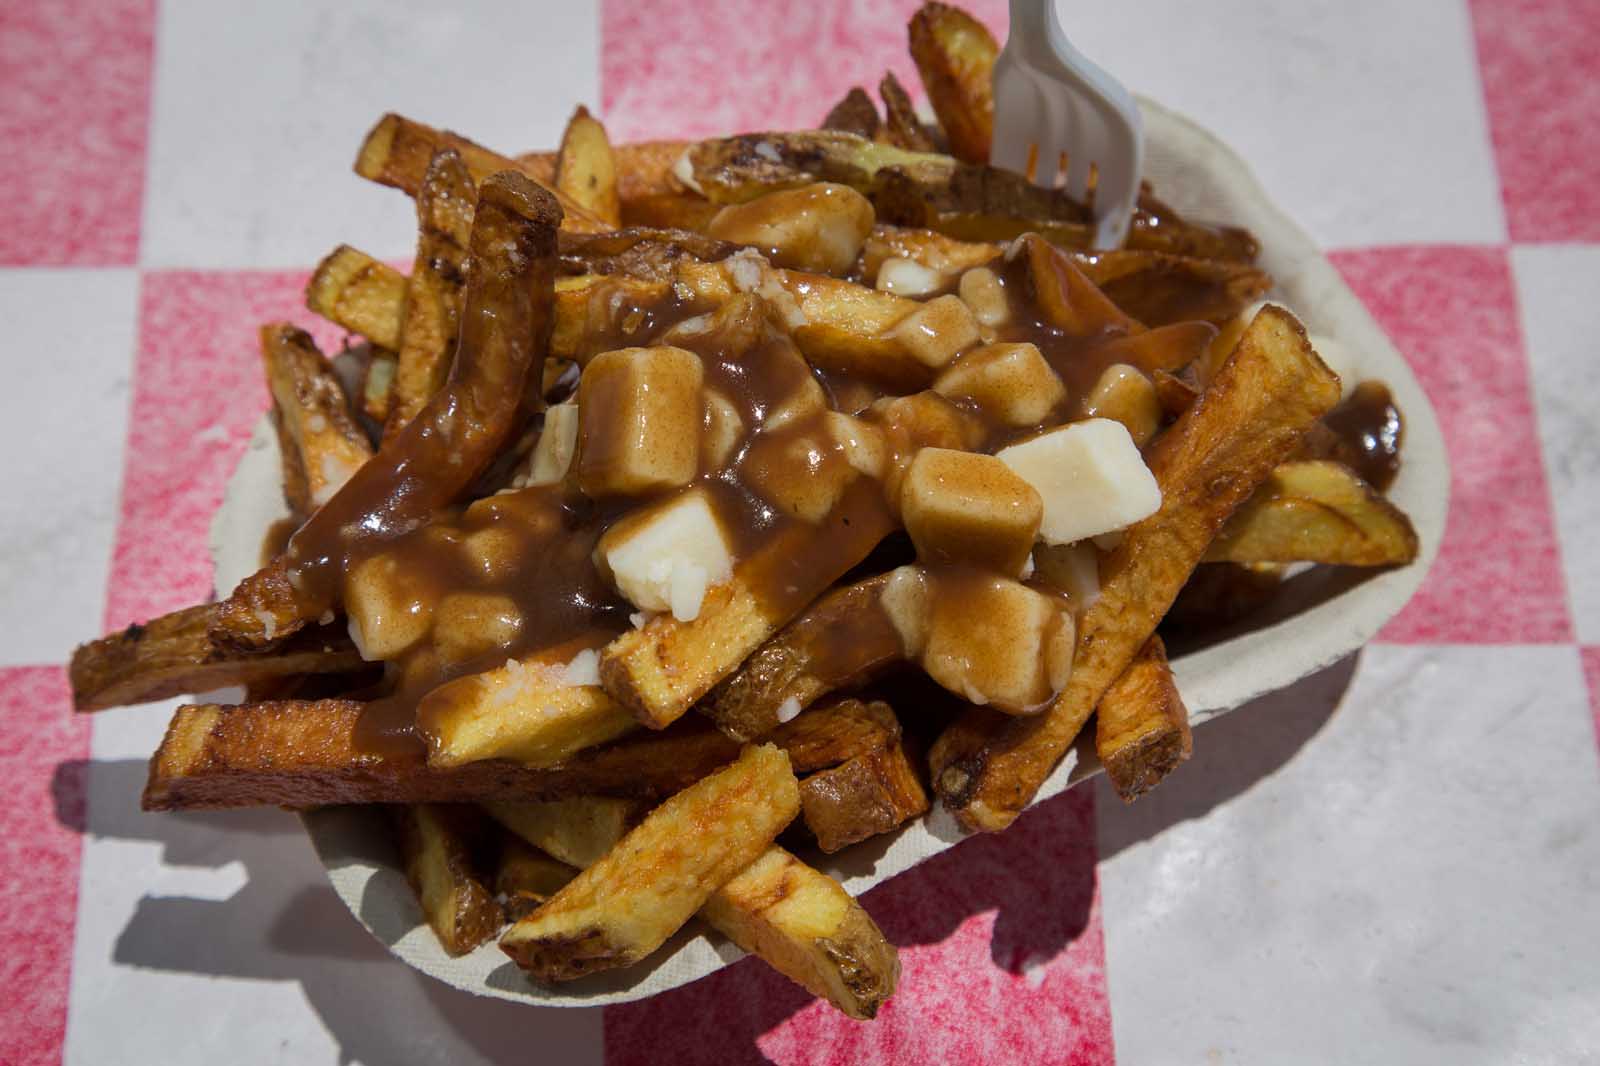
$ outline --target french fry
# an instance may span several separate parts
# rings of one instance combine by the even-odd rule
[[[1161,637],[1152,635],[1129,665],[1103,695],[1096,708],[1096,751],[1116,792],[1125,802],[1131,802],[1153,788],[1192,753],[1192,739],[1187,710],[1176,686]]]
[[[280,447],[286,446],[300,474],[299,486],[285,478],[286,495],[297,487],[304,489],[305,499],[290,499],[291,510],[306,516],[326,502],[372,455],[371,443],[355,421],[336,375],[309,335],[294,326],[280,323],[262,328],[259,338],[277,426],[281,427]]]
[[[1149,637],[1224,522],[1295,446],[1304,431],[1339,400],[1338,379],[1313,352],[1298,321],[1280,308],[1269,307],[1255,318],[1216,380],[1189,411],[1155,443],[1146,459],[1163,493],[1159,512],[1132,527],[1101,569],[1101,595],[1080,620],[1076,661],[1066,688],[1041,715],[999,721],[987,708],[974,708],[941,737],[931,753],[935,787],[944,805],[969,829],[996,830],[1005,827],[1024,809],[1077,735],[1097,703]]]
[[[625,215],[630,205],[658,197],[684,194],[685,189],[674,173],[675,167],[692,142],[677,140],[657,140],[612,145],[612,153],[616,172],[619,199]],[[554,180],[558,152],[532,152],[519,155],[518,159],[538,181]]]
[[[306,306],[315,313],[354,333],[367,337],[375,345],[393,352],[399,346],[406,282],[405,276],[393,268],[347,245],[340,245],[321,261],[313,273],[306,290]]]
[[[901,734],[900,725],[889,705],[881,701],[866,702],[852,697],[808,710],[773,730],[766,738],[788,752],[798,774],[831,768],[897,741]]]
[[[472,234],[473,267],[466,292],[462,329],[452,380],[405,429],[365,465],[300,529],[291,545],[338,542],[343,530],[369,528],[378,510],[378,525],[391,535],[432,518],[443,507],[453,502],[495,457],[523,409],[525,381],[551,327],[557,226],[561,211],[551,196],[516,172],[502,172],[483,182]],[[333,583],[323,573],[345,563],[330,551],[292,575],[285,556],[245,579],[221,606],[211,631],[212,640],[226,646],[260,648],[288,636],[332,608]]]
[[[884,104],[885,118],[881,134],[888,143],[908,151],[923,152],[935,151],[935,147],[917,116],[908,94],[892,72],[888,72],[880,82],[879,92]]]
[[[565,655],[536,654],[520,660],[510,658],[503,666],[450,680],[423,697],[417,712],[419,729],[429,747],[428,760],[432,766],[449,767],[483,759],[504,758],[532,767],[551,767],[584,749],[610,741],[638,727],[630,711],[619,706],[598,686],[566,683]]]
[[[357,724],[364,705],[350,700],[331,699],[310,701],[274,701],[236,706],[203,705],[179,707],[152,762],[143,802],[149,810],[241,807],[270,805],[301,809],[340,803],[468,802],[503,797],[542,799],[595,794],[657,799],[683,788],[737,756],[738,745],[713,729],[685,730],[628,739],[580,753],[557,768],[533,769],[502,760],[484,760],[446,769],[428,767],[420,750],[368,751],[357,739]]]
[[[1418,551],[1418,537],[1407,516],[1344,465],[1329,460],[1280,463],[1269,478],[1225,525],[1205,555],[1206,562],[1265,563],[1310,562],[1337,565],[1372,567],[1406,564],[1414,560]]]
[[[684,623],[669,615],[659,615],[644,626],[621,635],[603,650],[600,662],[601,684],[618,702],[631,709],[645,725],[658,730],[678,718],[842,574],[861,561],[892,527],[874,485],[860,480],[848,488],[844,498],[821,525],[793,526],[774,536],[737,567],[731,579],[708,590],[697,619]],[[782,583],[761,580],[757,576],[775,570],[791,575]]]
[[[454,149],[441,149],[430,162],[414,197],[418,220],[418,243],[412,271],[407,280],[399,346],[384,431],[385,440],[396,436],[445,384],[458,334],[462,294],[466,281],[472,225],[477,193],[465,163]]]
[[[706,903],[712,894],[760,856],[799,811],[798,787],[787,756],[773,745],[749,747],[736,762],[668,799],[606,854],[534,912],[512,926],[501,939],[500,946],[517,964],[538,980],[563,981],[638,961],[651,953]]]
[[[455,149],[467,167],[473,183],[478,185],[495,173],[514,171],[544,188],[558,199],[563,213],[561,228],[579,232],[599,232],[611,227],[552,186],[552,174],[548,169],[504,156],[449,131],[440,131],[390,112],[383,116],[364,138],[354,166],[357,175],[415,196],[434,155],[441,149]]]
[[[586,210],[615,228],[622,225],[616,161],[604,127],[581,105],[569,120],[556,158],[554,178],[555,188]]]
[[[929,810],[928,796],[906,752],[903,739],[897,735],[880,748],[854,757],[837,767],[812,774],[801,781],[802,818],[823,852],[831,854],[859,841],[891,830]]]
[[[896,952],[863,909],[835,881],[774,844],[737,876],[713,892],[698,914],[725,936],[815,994],[824,997],[853,1018],[870,1018],[893,990],[899,970]],[[489,812],[520,838],[576,867],[587,868],[607,853],[639,819],[640,805],[592,796],[546,803],[490,803]]]
[[[1121,249],[1074,256],[1074,262],[1105,295],[1128,315],[1149,327],[1201,321],[1221,327],[1264,296],[1273,284],[1270,275],[1246,262],[1185,256],[1146,250]]]
[[[496,935],[505,923],[505,914],[478,872],[475,853],[482,851],[485,826],[481,813],[466,805],[417,804],[392,807],[391,811],[403,867],[425,917],[445,951],[452,956],[463,955]]]
[[[852,88],[826,115],[819,128],[852,133],[868,139],[875,139],[883,125],[878,109],[868,94],[860,86]]]
[[[215,646],[206,634],[218,608],[210,604],[186,608],[79,646],[72,656],[69,673],[76,711],[91,711],[164,699],[177,695],[306,675],[351,673],[365,665],[341,626],[311,628],[267,653],[243,653]]]
[[[506,832],[503,837],[494,879],[495,894],[503,901],[506,917],[514,923],[535,910],[575,877],[578,872],[575,868],[540,852],[515,835]]]
[[[830,691],[864,682],[874,671],[904,658],[900,637],[878,601],[887,578],[879,576],[830,591],[744,661],[734,673],[714,688],[699,708],[733,739],[748,741],[765,735],[779,725],[784,714],[796,714]]]
[[[486,800],[482,805],[485,811],[511,833],[558,860],[578,869],[584,869],[596,862],[640,821],[647,808],[640,801],[602,796],[576,796],[571,798],[542,801],[527,801],[498,798]]]
[[[280,411],[274,406],[268,413],[278,447],[284,502],[289,511],[290,521],[301,523],[311,510],[311,495],[306,473],[300,456]]]
[[[1000,48],[986,27],[959,8],[943,3],[925,3],[912,18],[908,27],[911,54],[938,120],[949,138],[952,154],[969,163],[988,162],[993,125],[992,70]]]
[[[900,971],[897,953],[861,905],[832,878],[800,861],[782,848],[773,846],[710,897],[699,915],[744,950],[763,959],[776,970],[853,1018],[870,1020],[895,989]]]

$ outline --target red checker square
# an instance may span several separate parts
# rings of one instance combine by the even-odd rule
[[[0,203],[0,264],[27,266],[60,265],[129,265],[137,259],[147,139],[155,11],[153,0],[54,0],[6,5],[0,13],[0,139],[7,147],[0,155],[0,187],[7,191]]]
[[[1424,585],[1412,602],[1379,636],[1384,640],[1403,643],[1538,643],[1573,639],[1548,486],[1536,427],[1527,359],[1507,253],[1503,248],[1422,245],[1334,253],[1332,260],[1412,365],[1439,415],[1452,467],[1450,512],[1440,553]]]
[[[1471,9],[1491,135],[1497,162],[1509,233],[1513,241],[1571,241],[1600,239],[1600,185],[1594,180],[1594,161],[1600,154],[1600,81],[1595,78],[1594,56],[1600,49],[1600,7],[1591,0],[1471,0]]]
[[[907,48],[907,23],[921,0],[822,0],[768,11],[732,0],[629,2],[606,0],[601,13],[601,80],[607,129],[618,140],[707,137],[739,132],[813,128],[851,87],[859,85],[872,94],[888,68],[917,100],[924,96]],[[999,0],[978,0],[962,4],[1003,41],[1008,23],[1007,5]]]
[[[9,739],[0,749],[0,772],[7,784],[0,802],[0,862],[9,875],[5,906],[0,909],[0,987],[6,988],[6,1024],[0,1027],[0,1062],[14,1065],[59,1063],[66,1028],[81,853],[81,833],[86,811],[86,776],[83,771],[89,747],[89,721],[72,713],[66,676],[60,666],[29,666],[0,670],[0,731]]]
[[[910,1062],[951,1064],[1012,1062],[1109,1063],[1114,1060],[1097,881],[1093,794],[1081,788],[1031,810],[1003,834],[976,836],[874,889],[862,900],[889,939],[899,946],[902,971],[897,991],[870,1025],[851,1020],[751,958],[678,990],[605,1011],[606,1062],[621,1066],[649,1063],[799,1063]]]
[[[207,599],[212,590],[212,569],[206,545],[209,524],[253,426],[269,405],[259,353],[258,328],[267,321],[288,320],[309,328],[325,352],[338,352],[342,330],[315,318],[304,307],[305,272],[228,272],[166,271],[149,273],[142,279],[138,342],[120,514],[109,581],[106,626],[113,629]]]
[[[1594,720],[1597,744],[1600,744],[1600,647],[1582,647],[1580,651],[1583,670],[1587,685],[1591,709]]]

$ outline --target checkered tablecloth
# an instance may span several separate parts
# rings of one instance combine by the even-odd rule
[[[247,3],[242,0],[10,0],[0,6],[0,298],[5,376],[0,415],[0,1063],[222,1062],[895,1063],[1600,1062],[1600,551],[1600,88],[1600,6],[1589,0],[1061,1],[1077,43],[1137,89],[1199,119],[1251,161],[1274,197],[1316,236],[1416,369],[1439,412],[1454,464],[1452,509],[1440,559],[1419,596],[1364,653],[1199,731],[1193,762],[1131,809],[1096,784],[1045,803],[1000,837],[974,839],[869,893],[864,902],[903,953],[902,989],[873,1025],[848,1022],[752,961],[648,1002],[601,1010],[544,1010],[473,998],[408,971],[368,938],[334,897],[294,818],[278,811],[143,815],[136,798],[171,705],[73,717],[61,665],[75,641],[208,596],[205,526],[265,399],[252,332],[264,318],[291,317],[338,345],[300,306],[307,268],[341,240],[402,262],[410,258],[411,204],[349,173],[357,140],[379,113],[393,109],[508,150],[553,145],[574,102],[597,104],[617,139],[813,124],[847,85],[874,84],[887,65],[914,87],[902,29],[915,0],[488,2]],[[1004,36],[1004,2],[972,4]]]

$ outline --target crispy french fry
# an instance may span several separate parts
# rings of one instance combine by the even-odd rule
[[[819,128],[852,133],[865,138],[874,139],[882,127],[882,120],[877,107],[863,88],[855,86],[826,115]]]
[[[492,175],[504,171],[518,172],[555,195],[563,211],[562,228],[577,232],[599,232],[611,227],[552,186],[553,175],[548,168],[528,164],[492,151],[452,132],[437,130],[392,113],[383,116],[364,138],[354,168],[357,174],[370,180],[415,195],[434,156],[440,149],[454,149],[467,166],[474,184],[479,184]]]
[[[917,116],[908,94],[892,72],[887,72],[879,85],[879,92],[884,104],[886,118],[881,133],[887,143],[909,151],[924,152],[934,151],[935,147]]]
[[[466,281],[472,225],[477,193],[467,166],[456,151],[442,148],[431,160],[415,194],[419,233],[413,268],[406,285],[403,315],[388,417],[384,424],[384,439],[395,437],[445,384],[458,334],[462,294]]]
[[[638,727],[636,719],[597,686],[567,684],[565,660],[571,656],[539,653],[490,670],[457,678],[429,692],[418,705],[418,727],[429,747],[428,761],[432,766],[449,767],[484,759],[505,758],[533,768],[553,766],[582,750],[613,740]]]
[[[364,336],[377,346],[392,351],[399,347],[406,278],[399,271],[348,245],[340,245],[321,261],[313,273],[306,290],[306,306],[315,313],[354,333]]]
[[[1000,49],[986,27],[958,7],[932,2],[922,5],[908,25],[911,54],[935,112],[950,141],[952,154],[969,163],[988,162],[993,125],[992,70]]]
[[[686,623],[664,614],[614,640],[600,655],[601,684],[618,702],[631,709],[647,727],[659,729],[678,718],[842,574],[861,561],[892,527],[875,484],[860,480],[847,489],[843,500],[821,525],[792,526],[772,538],[736,568],[732,578],[708,591],[697,619]],[[782,582],[763,578],[774,571],[790,575]]]
[[[77,647],[68,670],[77,711],[91,711],[158,700],[173,696],[302,675],[351,673],[365,665],[341,626],[319,627],[308,630],[270,652],[249,654],[216,647],[206,634],[218,608],[213,604],[185,608]]]
[[[306,499],[290,501],[292,510],[307,515],[327,501],[372,455],[371,442],[356,423],[336,375],[307,332],[281,322],[261,329],[260,338],[264,364],[277,422],[281,429],[280,446],[287,444],[293,450],[294,464],[301,472]],[[286,494],[292,484],[286,479]]]
[[[1131,528],[1101,569],[1101,594],[1080,621],[1076,661],[1066,688],[1043,714],[1000,722],[987,708],[974,708],[939,739],[932,753],[935,787],[944,805],[969,829],[997,830],[1007,825],[1024,809],[1075,738],[1099,700],[1147,640],[1224,522],[1295,446],[1306,429],[1339,399],[1339,382],[1312,350],[1299,323],[1283,309],[1269,307],[1256,317],[1216,380],[1189,411],[1157,441],[1146,458],[1162,490],[1162,509]]]
[[[539,907],[576,876],[577,869],[540,852],[515,835],[505,833],[503,839],[500,854],[497,861],[494,885],[496,895],[503,900],[507,919],[516,922]]]
[[[698,914],[732,941],[853,1017],[870,1018],[893,990],[898,974],[897,954],[865,912],[834,880],[773,844],[737,876],[712,894]],[[637,803],[594,797],[542,803],[490,803],[487,808],[507,828],[536,847],[583,869],[598,861],[634,826],[643,810]]]
[[[1004,246],[998,243],[961,241],[930,229],[880,224],[874,226],[873,231],[863,247],[862,268],[866,278],[876,278],[883,263],[890,258],[909,259],[942,275],[952,277],[972,268],[989,263],[1003,254]]]
[[[785,714],[793,716],[830,691],[864,682],[874,671],[904,658],[900,637],[878,601],[887,577],[880,576],[830,591],[750,656],[702,702],[700,709],[730,736],[744,742],[765,735],[780,724]]]
[[[337,803],[465,802],[502,797],[541,799],[594,794],[653,799],[675,792],[736,757],[738,745],[713,729],[685,730],[628,739],[580,753],[558,768],[532,769],[502,760],[484,760],[446,769],[428,767],[420,751],[378,752],[362,748],[356,736],[362,703],[331,699],[310,701],[276,701],[236,706],[203,705],[179,707],[153,760],[143,802],[147,810],[273,805],[301,809]]]
[[[639,822],[647,808],[640,801],[604,796],[576,796],[571,798],[542,801],[528,801],[497,798],[484,801],[483,807],[488,814],[513,834],[551,856],[578,869],[584,869],[596,862]]]
[[[1152,635],[1129,665],[1104,693],[1096,708],[1096,751],[1118,796],[1129,803],[1150,790],[1192,754],[1192,739],[1187,710],[1176,686],[1161,637]]]
[[[864,702],[858,699],[843,699],[804,712],[794,719],[778,727],[765,737],[788,752],[797,772],[804,773],[831,768],[897,741],[901,735],[899,723],[889,705],[881,701]]]
[[[467,805],[416,804],[391,807],[403,867],[428,923],[446,952],[454,957],[465,954],[494,936],[505,923],[505,914],[478,871],[475,853],[481,853],[486,825],[481,814]]]
[[[319,545],[292,576],[286,555],[242,581],[220,608],[211,632],[212,640],[226,646],[261,648],[291,634],[332,607],[338,569],[345,564],[344,530],[370,528],[374,521],[391,536],[429,519],[459,496],[493,460],[523,410],[525,383],[552,325],[557,222],[561,211],[550,195],[516,172],[501,172],[482,183],[472,234],[473,267],[466,292],[461,338],[450,383],[432,399],[422,413],[363,467],[302,527],[290,545]]]
[[[1207,562],[1266,563],[1311,562],[1338,565],[1375,567],[1410,563],[1418,553],[1418,539],[1408,517],[1347,467],[1331,460],[1281,463],[1251,499],[1240,508],[1222,529],[1205,556]]]
[[[629,205],[662,196],[680,195],[686,191],[673,172],[675,167],[692,142],[677,140],[663,140],[626,143],[612,146],[620,202],[626,215]],[[532,152],[519,155],[518,159],[536,179],[554,181],[558,152]]]
[[[861,905],[833,879],[774,845],[711,896],[699,914],[727,938],[853,1018],[870,1020],[896,987],[900,969],[897,953]]]
[[[622,225],[616,161],[604,126],[580,105],[568,122],[556,160],[554,178],[555,188],[579,205],[614,228]]]
[[[634,962],[650,954],[707,902],[712,894],[755,860],[799,811],[798,786],[785,753],[772,745],[749,747],[736,762],[668,799],[614,847],[533,913],[517,923],[500,939],[501,948],[536,979],[560,982]]]
[[[857,756],[839,766],[810,775],[801,782],[802,817],[823,851],[830,854],[859,841],[891,830],[928,811],[928,797],[906,752],[903,739],[897,736],[882,747]]]

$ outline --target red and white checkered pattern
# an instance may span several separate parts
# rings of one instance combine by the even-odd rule
[[[872,1026],[845,1021],[753,961],[647,1002],[602,1010],[545,1011],[470,997],[415,975],[383,954],[336,902],[293,819],[276,812],[147,817],[135,808],[147,758],[170,706],[74,719],[59,664],[78,639],[206,596],[205,525],[264,400],[252,333],[260,320],[288,316],[337,341],[299,306],[305,268],[339,240],[403,259],[411,234],[410,204],[347,173],[357,138],[380,112],[397,109],[510,149],[553,143],[573,103],[596,102],[619,139],[811,124],[842,90],[892,69],[919,96],[902,29],[916,0],[819,0],[806,4],[612,0],[586,5],[49,0],[0,10],[0,299],[18,371],[0,406],[7,512],[0,519],[0,701],[4,894],[0,901],[0,1062],[808,1062],[1600,1062],[1600,924],[1591,919],[1600,849],[1600,552],[1600,387],[1592,368],[1600,331],[1600,188],[1586,163],[1600,156],[1600,9],[1587,0],[1314,0],[1294,5],[1146,0],[1063,11],[1079,45],[1138,89],[1196,117],[1250,159],[1277,200],[1311,230],[1415,367],[1441,416],[1454,464],[1452,511],[1439,563],[1415,602],[1362,654],[1200,731],[1192,764],[1131,809],[1096,785],[1046,803],[1002,837],[974,839],[869,893],[864,902],[904,952],[902,991]],[[1005,3],[969,5],[1004,36]]]

